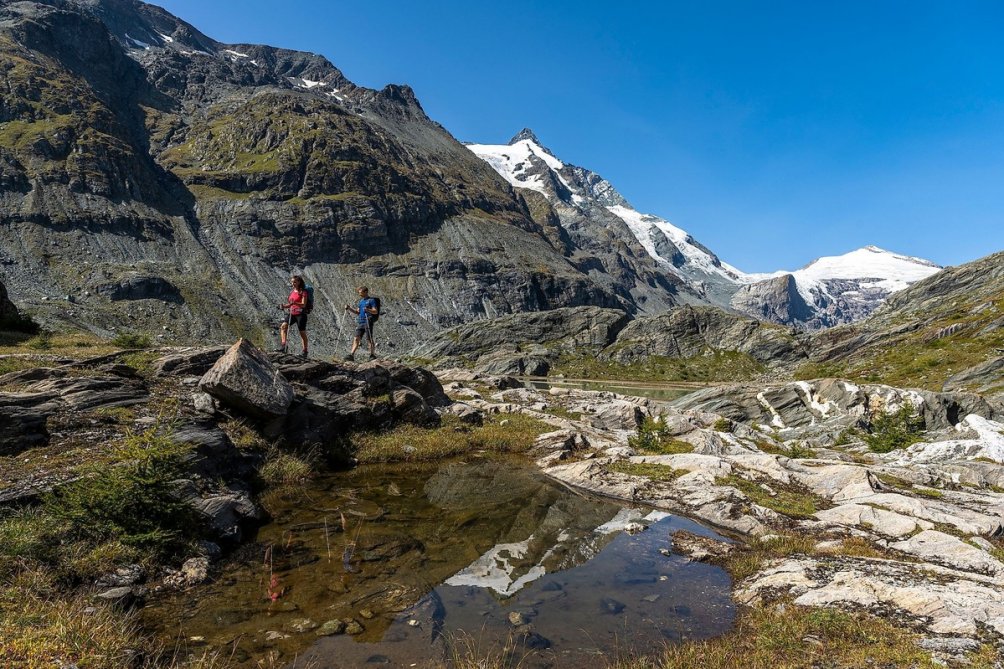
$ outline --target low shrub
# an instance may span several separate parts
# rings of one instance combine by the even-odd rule
[[[138,349],[149,348],[152,344],[152,339],[148,334],[128,333],[120,333],[111,340],[111,344],[119,348],[128,349]]]
[[[166,557],[181,552],[188,538],[193,536],[200,526],[197,514],[175,494],[173,484],[183,473],[182,460],[189,447],[176,444],[167,436],[152,428],[147,431],[129,436],[118,446],[120,463],[85,469],[81,478],[50,493],[44,499],[44,508],[56,518],[65,521],[72,538],[95,545],[110,541],[116,541]]]
[[[881,414],[873,420],[868,432],[862,435],[863,440],[874,453],[887,453],[897,449],[905,448],[922,440],[925,424],[922,416],[915,416],[913,407],[905,403],[898,411],[890,414]]]

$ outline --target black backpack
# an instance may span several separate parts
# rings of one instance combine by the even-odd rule
[[[378,321],[381,311],[381,301],[379,297],[372,297],[377,313],[369,315],[369,321],[372,325]]]
[[[314,287],[309,284],[305,284],[305,290],[307,294],[306,304],[305,304],[303,309],[303,313],[308,315],[311,313],[314,306]]]

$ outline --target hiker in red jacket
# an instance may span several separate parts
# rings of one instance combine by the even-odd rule
[[[300,275],[293,275],[290,281],[292,288],[287,303],[279,305],[280,309],[289,309],[289,318],[280,325],[280,336],[281,342],[280,351],[286,352],[289,325],[295,323],[298,329],[302,343],[302,350],[301,357],[307,358],[308,354],[308,341],[306,329],[307,321],[306,309],[308,298],[308,294],[304,280]]]

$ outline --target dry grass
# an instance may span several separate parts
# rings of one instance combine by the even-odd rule
[[[25,669],[49,669],[53,667],[74,665],[91,669],[120,669],[134,664],[135,652],[149,648],[149,643],[139,632],[131,616],[118,613],[108,607],[96,606],[85,595],[67,596],[56,595],[53,581],[46,572],[34,570],[20,572],[0,593],[3,623],[0,627],[0,666],[21,667]]]
[[[830,609],[811,609],[785,604],[778,606],[745,608],[741,610],[734,629],[728,634],[708,641],[688,642],[667,648],[663,654],[646,660],[624,662],[612,665],[616,669],[801,669],[813,667],[836,669],[855,669],[863,667],[914,668],[932,668],[942,666],[933,661],[929,654],[916,646],[919,635],[882,619],[863,613],[852,613]]]
[[[277,448],[271,448],[268,453],[267,458],[260,468],[258,473],[263,482],[268,486],[282,486],[300,484],[312,477],[315,471],[315,465],[317,458],[316,451],[311,451],[305,454],[298,454],[279,451]]]
[[[523,453],[532,447],[537,436],[554,429],[543,422],[522,414],[488,415],[481,426],[466,425],[453,416],[444,417],[441,426],[434,428],[425,428],[412,425],[401,425],[387,431],[372,434],[358,433],[351,438],[356,450],[356,457],[360,463],[436,460],[481,451],[497,453]]]
[[[610,464],[606,467],[609,471],[634,476],[644,477],[652,480],[665,482],[672,481],[688,473],[685,469],[675,469],[669,466],[653,463],[641,463],[622,460]]]

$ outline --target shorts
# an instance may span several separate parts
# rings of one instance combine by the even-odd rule
[[[372,332],[373,326],[372,324],[366,325],[362,324],[358,324],[355,331],[355,337],[361,340],[361,339],[366,338],[371,341],[373,340]]]
[[[290,326],[295,324],[300,332],[305,332],[307,325],[307,314],[301,313],[302,314],[290,315],[289,320]]]

